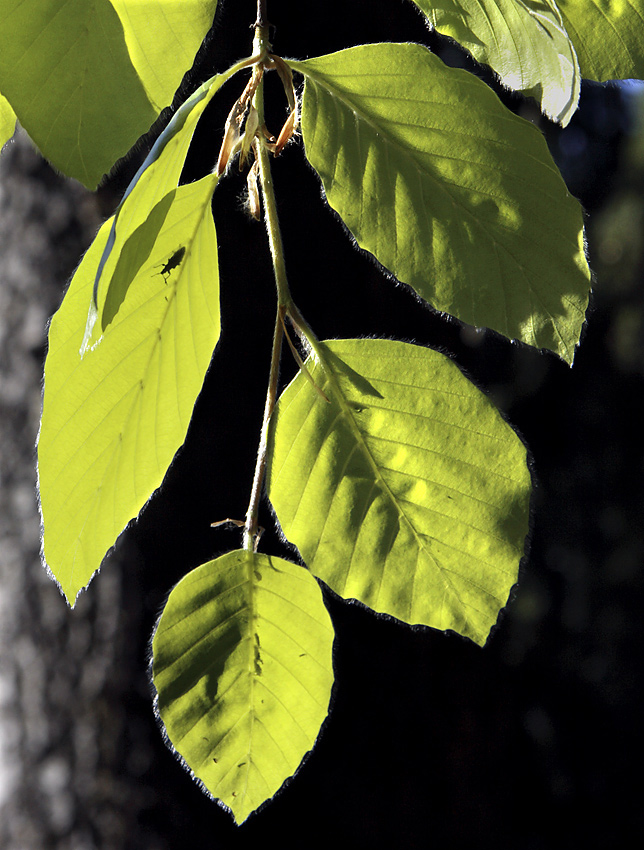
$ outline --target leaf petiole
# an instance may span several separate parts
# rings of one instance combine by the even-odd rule
[[[292,341],[287,329],[283,317],[282,322],[284,331],[284,335],[299,369],[310,383],[318,394],[325,402],[330,403],[329,399],[321,389],[315,382],[309,371]]]

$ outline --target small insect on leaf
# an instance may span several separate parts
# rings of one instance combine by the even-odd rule
[[[174,252],[165,264],[163,264],[160,273],[166,281],[173,270],[179,266],[183,259],[186,250],[183,246]]]

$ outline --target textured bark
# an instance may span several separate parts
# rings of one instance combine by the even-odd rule
[[[122,811],[136,811],[142,804],[134,777],[149,756],[139,747],[125,747],[127,717],[123,710],[132,684],[128,677],[134,663],[118,639],[128,610],[122,606],[119,558],[114,558],[92,590],[82,595],[73,614],[41,565],[39,520],[36,493],[35,447],[41,404],[41,382],[47,320],[60,303],[62,288],[99,223],[96,200],[78,185],[56,176],[20,133],[0,157],[0,773],[0,846],[9,850],[33,848],[124,847],[130,825]]]

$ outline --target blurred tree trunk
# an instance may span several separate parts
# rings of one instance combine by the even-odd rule
[[[122,848],[136,829],[136,814],[143,804],[135,775],[144,769],[148,757],[143,744],[126,745],[126,706],[134,675],[141,675],[141,661],[127,652],[126,632],[137,624],[125,622],[128,609],[121,604],[122,585],[119,558],[113,558],[101,581],[81,596],[72,616],[56,586],[41,567],[39,521],[36,492],[35,448],[41,405],[41,385],[47,321],[60,302],[63,286],[99,224],[97,200],[78,185],[55,175],[20,132],[0,158],[0,846],[9,850],[60,848]]]

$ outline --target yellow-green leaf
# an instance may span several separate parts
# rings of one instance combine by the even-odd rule
[[[310,570],[344,598],[355,598],[374,609],[409,623],[454,630],[483,645],[515,582],[527,532],[531,480],[524,445],[490,402],[443,354],[415,345],[384,340],[334,340],[319,347],[320,362],[307,361],[314,380],[331,400],[327,404],[301,373],[280,397],[269,444],[266,489],[286,538],[296,545]]]
[[[0,0],[0,86],[23,126],[46,158],[57,168],[93,189],[112,166],[154,122],[162,108],[169,105],[212,22],[217,0],[135,0],[23,0]]]
[[[15,130],[16,120],[16,116],[7,100],[0,93],[0,151],[13,135]]]
[[[156,704],[170,742],[208,793],[230,810],[238,824],[274,795],[285,781],[295,773],[307,752],[312,749],[327,713],[333,680],[332,661],[333,628],[317,583],[307,570],[276,557],[236,550],[191,571],[171,592],[153,638],[153,681],[157,694]]]
[[[178,185],[189,147],[199,120],[212,98],[235,69],[231,68],[224,74],[215,76],[204,83],[177,111],[168,125],[159,137],[127,189],[111,222],[111,229],[97,267],[82,351],[96,343],[116,314],[140,266],[145,262],[165,220],[171,191]],[[100,311],[101,317],[100,327],[94,327]],[[165,256],[167,263],[174,251]]]
[[[539,103],[543,112],[554,121],[567,125],[578,104],[580,88],[580,73],[575,51],[554,0],[411,0],[419,7],[436,30],[453,38],[469,51],[478,62],[488,65],[498,74],[502,83],[512,89],[534,97]]]
[[[160,484],[177,450],[183,444],[194,405],[220,333],[218,272],[216,235],[210,205],[217,177],[209,176],[192,184],[173,189],[164,224],[101,344],[81,357],[79,353],[97,266],[112,222],[105,223],[76,272],[61,307],[51,322],[45,376],[43,411],[38,447],[39,484],[43,529],[43,557],[71,605],[90,579],[127,524],[136,516]],[[162,275],[162,268],[180,247],[186,248],[182,260],[170,274]]]
[[[185,73],[191,68],[198,50],[212,24],[217,6],[217,0],[127,0],[111,0],[122,24],[130,58],[142,82],[149,100],[157,112],[168,106]]]
[[[583,78],[601,81],[612,79],[644,78],[644,0],[557,0],[565,26],[576,49]]]
[[[471,324],[489,327],[534,346],[550,348],[571,364],[584,321],[591,278],[584,252],[583,218],[579,203],[570,195],[538,129],[510,113],[491,90],[470,73],[447,67],[424,47],[408,44],[373,44],[290,65],[306,76],[301,123],[306,155],[322,179],[327,199],[362,247],[433,306]]]

